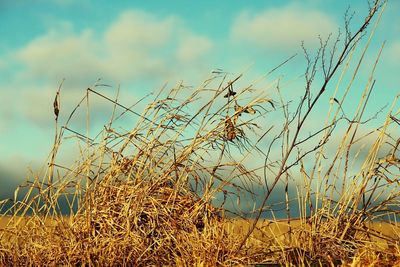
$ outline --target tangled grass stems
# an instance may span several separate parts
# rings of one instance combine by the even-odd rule
[[[97,140],[70,128],[68,124],[77,108],[69,116],[66,124],[56,131],[55,143],[50,158],[46,176],[51,177],[46,182],[38,177],[28,183],[24,198],[14,204],[8,213],[12,215],[5,230],[1,232],[3,237],[3,263],[52,264],[90,265],[127,264],[200,264],[211,265],[241,262],[242,258],[233,252],[238,239],[226,234],[222,207],[217,208],[212,205],[213,196],[227,186],[242,188],[240,184],[223,176],[220,171],[227,167],[235,167],[239,165],[226,147],[228,141],[234,149],[252,150],[252,145],[246,134],[247,130],[255,132],[255,122],[242,120],[240,124],[236,121],[234,127],[236,143],[230,138],[226,128],[226,114],[237,117],[246,111],[234,110],[233,103],[237,104],[237,100],[217,101],[227,89],[222,84],[214,90],[214,95],[208,102],[200,103],[205,98],[198,95],[209,94],[210,79],[199,89],[194,91],[183,100],[176,99],[186,88],[180,85],[172,90],[162,99],[157,99],[146,107],[143,114],[133,113],[138,116],[136,127],[123,134],[113,127],[113,119],[97,136]],[[73,166],[64,166],[57,162],[57,152],[67,132],[75,133],[77,142],[85,142],[80,157]],[[258,97],[244,107],[251,108],[272,101],[267,98]],[[57,123],[62,102],[58,90],[54,106]],[[241,176],[251,180],[256,174],[240,165]],[[95,90],[96,86],[90,88],[78,106],[91,95],[104,96]],[[59,202],[62,198],[68,202],[69,216],[65,216]],[[115,106],[112,118],[118,106],[125,112],[131,110],[114,101],[109,99]],[[199,109],[193,116],[193,107]],[[242,130],[252,123],[252,127]],[[14,251],[18,251],[18,255],[12,255]],[[217,162],[209,159],[218,158]],[[246,90],[237,95],[245,94]]]
[[[308,265],[346,264],[363,265],[375,262],[391,264],[399,262],[399,229],[397,223],[399,208],[399,124],[398,95],[394,100],[382,125],[372,132],[362,133],[362,126],[372,120],[363,118],[375,85],[374,72],[380,57],[379,53],[364,91],[352,117],[348,117],[342,109],[369,46],[368,40],[358,60],[355,53],[368,26],[378,13],[378,18],[370,35],[372,36],[387,1],[375,0],[363,24],[351,35],[347,19],[344,44],[340,51],[340,35],[331,43],[322,41],[314,59],[304,47],[307,66],[305,76],[306,84],[304,93],[297,102],[286,98],[278,80],[275,94],[254,90],[255,83],[241,87],[242,74],[233,77],[221,71],[215,72],[197,88],[190,88],[180,83],[169,91],[164,87],[140,114],[135,104],[129,107],[121,104],[118,88],[115,100],[98,90],[104,86],[98,81],[90,87],[62,125],[63,105],[61,83],[53,103],[56,129],[54,143],[46,168],[39,174],[35,174],[16,190],[12,205],[3,216],[6,225],[0,228],[0,264],[5,265],[199,265],[203,266],[261,264]],[[326,122],[304,133],[306,126],[338,71],[342,71],[332,96]],[[111,118],[95,136],[91,132],[91,100],[96,97],[113,105]],[[60,149],[71,141],[75,141],[79,149],[74,164],[66,165]],[[75,116],[86,107],[86,129],[77,129],[70,125]],[[120,121],[130,116],[136,120],[132,129],[117,127]],[[357,145],[364,141],[369,152],[363,155]],[[343,85],[343,77],[351,73],[348,85]],[[322,85],[313,93],[313,85],[319,81]],[[350,67],[352,60],[357,63],[353,72]],[[0,203],[3,211],[7,206],[6,200]],[[291,57],[272,71],[290,62]],[[376,223],[384,219],[383,225],[380,229]],[[296,204],[298,208],[297,217],[293,217]],[[265,121],[275,121],[269,126]],[[344,87],[341,98],[339,90]]]

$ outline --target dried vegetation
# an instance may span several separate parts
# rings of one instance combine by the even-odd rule
[[[386,3],[378,0],[372,4],[363,24],[353,34],[350,29],[351,16],[347,16],[344,34],[324,41],[313,56],[304,48],[307,65],[304,91],[297,100],[286,99],[278,79],[266,90],[256,91],[257,83],[241,86],[242,74],[235,77],[219,70],[197,88],[178,85],[170,91],[163,89],[139,114],[135,105],[129,107],[122,104],[117,95],[114,99],[102,93],[103,84],[97,83],[89,89],[62,125],[59,121],[63,111],[61,85],[56,95],[54,106],[56,129],[54,144],[45,170],[31,177],[16,190],[14,199],[2,202],[6,223],[1,229],[0,265],[88,265],[92,266],[115,265],[199,265],[203,266],[263,264],[310,265],[317,264],[387,265],[399,263],[400,252],[397,222],[399,209],[399,110],[396,96],[381,126],[366,134],[360,129],[371,120],[362,118],[375,84],[374,71],[380,56],[380,51],[353,117],[346,116],[342,107],[353,83],[371,39],[361,49],[359,60],[355,60],[363,35],[372,36]],[[96,136],[90,133],[90,98],[102,98],[114,106],[111,119]],[[331,98],[326,123],[313,128],[306,127],[334,81],[338,82]],[[62,163],[63,156],[59,149],[73,140],[80,148],[76,161],[70,167]],[[84,105],[87,111],[86,131],[72,128],[70,123],[78,112],[83,112]],[[136,125],[128,130],[115,126],[126,117],[135,117]],[[373,140],[363,149],[368,152],[361,156],[358,145],[366,140]],[[379,230],[376,223],[381,220],[390,231]],[[292,57],[268,73],[268,78],[275,71],[289,62]],[[278,213],[285,216],[284,222],[274,218]],[[350,75],[349,82],[341,80],[344,75]],[[350,63],[356,61],[356,67],[351,70]],[[367,32],[368,24],[373,24],[372,30]]]

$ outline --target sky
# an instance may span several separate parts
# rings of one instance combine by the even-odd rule
[[[65,78],[62,88],[63,111],[74,106],[88,87],[92,86],[98,78],[115,88],[119,86],[123,95],[121,101],[128,104],[136,101],[146,94],[160,88],[166,83],[171,86],[182,80],[187,84],[195,86],[208,77],[211,71],[218,68],[231,73],[239,73],[244,70],[249,80],[261,76],[295,53],[299,54],[284,70],[284,76],[294,80],[304,72],[304,58],[301,54],[301,40],[312,50],[318,46],[318,35],[325,37],[343,27],[343,18],[347,8],[355,12],[353,22],[355,26],[361,21],[368,7],[366,0],[340,1],[336,0],[230,1],[185,1],[181,0],[159,1],[52,0],[0,0],[0,197],[12,195],[13,188],[29,174],[29,169],[36,169],[44,165],[52,145],[54,130],[53,100],[58,87]],[[387,41],[377,71],[377,90],[372,106],[373,111],[389,103],[394,96],[399,93],[400,75],[400,1],[390,0],[370,46],[369,63],[373,62],[383,42]],[[108,122],[103,120],[111,107],[99,102],[93,120],[99,124]],[[369,68],[359,74],[366,80]],[[115,95],[111,88],[104,94]]]

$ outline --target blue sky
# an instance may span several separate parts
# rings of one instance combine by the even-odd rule
[[[235,74],[250,66],[247,77],[251,79],[265,73],[296,52],[300,54],[284,71],[289,80],[294,79],[304,72],[304,60],[301,54],[300,43],[303,39],[307,47],[313,50],[318,44],[317,34],[325,36],[343,26],[343,15],[348,7],[355,11],[354,26],[362,19],[368,6],[366,0],[342,1],[333,0],[277,1],[126,1],[54,0],[18,1],[0,0],[0,177],[1,195],[25,177],[28,165],[34,169],[44,164],[52,143],[54,130],[52,103],[57,86],[65,78],[62,99],[65,108],[72,108],[87,88],[101,77],[105,83],[115,86],[120,85],[124,96],[122,100],[129,104],[138,100],[140,96],[159,88],[166,82],[173,86],[180,79],[191,85],[195,85],[206,78],[212,69],[219,68]],[[383,41],[387,41],[377,73],[377,93],[374,97],[373,111],[387,103],[399,92],[400,76],[400,1],[389,0],[387,7],[370,48],[369,62],[373,62]],[[97,118],[100,125],[101,117],[111,107],[98,103]],[[361,72],[365,80],[369,69]],[[105,94],[115,94],[111,90]]]

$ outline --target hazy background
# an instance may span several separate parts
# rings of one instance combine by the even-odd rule
[[[66,115],[90,86],[100,77],[104,83],[121,88],[122,102],[128,105],[135,102],[144,95],[159,88],[166,83],[171,87],[181,80],[186,84],[196,86],[210,74],[213,69],[219,68],[232,73],[238,73],[249,68],[245,77],[250,81],[264,74],[294,53],[300,54],[277,74],[295,82],[304,71],[304,60],[300,46],[302,39],[310,50],[318,46],[318,34],[325,36],[343,26],[343,16],[348,7],[355,12],[354,26],[363,19],[368,7],[366,0],[342,1],[333,0],[277,1],[121,1],[58,0],[16,1],[0,0],[0,198],[12,196],[15,186],[25,179],[31,168],[34,172],[44,164],[53,142],[54,128],[53,99],[60,82],[65,78],[62,93],[62,116]],[[389,1],[389,3],[370,48],[367,69],[361,69],[358,87],[363,90],[372,64],[383,41],[387,41],[377,72],[377,81],[370,109],[372,114],[388,103],[399,92],[400,76],[400,1]],[[112,106],[99,100],[92,114],[92,121],[99,126],[107,122]],[[105,94],[115,95],[114,89],[105,89]],[[66,152],[63,157],[74,157]]]

